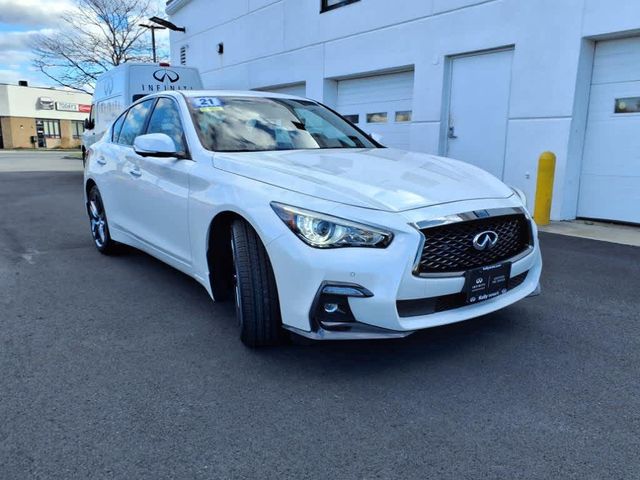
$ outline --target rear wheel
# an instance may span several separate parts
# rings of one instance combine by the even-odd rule
[[[90,222],[91,232],[96,247],[102,254],[110,254],[114,252],[117,246],[116,242],[111,239],[106,215],[103,202],[97,186],[95,185],[89,190],[87,208]]]
[[[236,311],[236,316],[239,324],[241,340],[246,345],[252,347],[274,345],[280,343],[282,335],[280,310],[275,279],[272,267],[265,248],[254,229],[246,222],[242,220],[235,220],[231,226],[231,246],[234,266],[233,271]]]

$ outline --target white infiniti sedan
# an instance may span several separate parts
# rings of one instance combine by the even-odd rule
[[[386,148],[331,110],[309,99],[261,92],[191,91],[158,93],[143,98],[127,109],[89,150],[84,177],[87,207],[94,243],[99,251],[108,255],[120,242],[141,249],[198,280],[216,301],[234,299],[242,342],[253,347],[278,343],[286,330],[313,339],[401,338],[417,330],[481,316],[538,293],[542,263],[535,225],[525,207],[523,194],[474,166],[447,158]]]

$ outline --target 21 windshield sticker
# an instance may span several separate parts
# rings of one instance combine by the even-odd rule
[[[224,105],[221,99],[217,97],[197,97],[192,100],[194,105],[199,111],[204,112],[217,111],[222,110]]]

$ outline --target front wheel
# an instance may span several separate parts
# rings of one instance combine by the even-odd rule
[[[118,245],[111,238],[104,206],[98,187],[95,185],[89,190],[87,208],[89,216],[91,231],[92,236],[96,247],[100,253],[107,254],[113,253]]]
[[[231,227],[231,245],[234,267],[233,271],[236,309],[236,315],[240,328],[241,341],[248,346],[253,347],[274,345],[280,343],[282,335],[280,310],[275,279],[272,267],[265,248],[254,229],[247,222],[240,220],[235,220]]]

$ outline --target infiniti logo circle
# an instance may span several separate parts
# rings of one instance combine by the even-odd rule
[[[481,251],[493,249],[496,245],[498,241],[498,234],[493,231],[484,231],[477,234],[473,239],[473,247],[477,250]]]
[[[163,82],[168,79],[170,83],[174,83],[178,81],[180,77],[178,73],[172,70],[164,69],[158,69],[153,74],[154,79],[160,82]]]
[[[104,82],[103,87],[104,94],[109,97],[113,91],[114,86],[112,77],[108,77]]]

